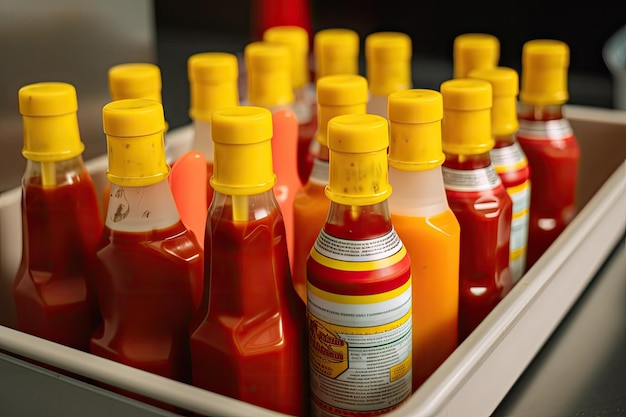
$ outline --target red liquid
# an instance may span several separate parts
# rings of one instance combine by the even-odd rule
[[[311,143],[314,139],[318,127],[316,114],[314,112],[310,121],[299,125],[297,156],[298,174],[302,184],[306,184],[312,171],[315,155],[310,155],[309,150]]]
[[[140,233],[119,232],[105,229],[103,246],[97,254],[103,268],[98,278],[99,296],[104,325],[94,332],[91,342],[92,353],[133,367],[184,382],[191,382],[188,328],[193,312],[192,295],[202,273],[202,259],[195,237],[179,222],[170,228]]]
[[[459,344],[463,341],[511,289],[512,284],[509,266],[509,248],[512,213],[512,202],[501,182],[496,188],[484,191],[462,192],[446,190],[449,205],[459,221],[461,231],[459,273]],[[466,162],[460,162],[456,155],[447,155],[443,167],[465,170],[483,168],[489,165],[489,160],[480,156],[472,157]],[[485,204],[489,207],[481,208],[480,204]]]
[[[213,162],[208,162],[207,165],[207,203],[206,208],[207,206],[207,211],[211,204],[213,197],[214,191],[210,183],[210,179],[213,175],[214,167]]]
[[[560,234],[576,215],[577,210],[575,204],[580,152],[575,135],[569,134],[561,138],[528,138],[520,128],[517,139],[528,159],[530,168],[531,196],[527,261],[526,266],[528,270],[535,263]],[[561,114],[559,110],[549,113],[545,113],[537,117],[531,112],[521,112],[520,120],[536,121],[561,120]]]
[[[102,227],[96,191],[88,175],[85,171],[74,175],[68,183],[52,188],[42,188],[40,177],[32,177],[25,181],[22,201],[23,255],[13,288],[17,317],[17,329],[21,331],[78,349],[88,351],[91,333],[99,321],[99,316],[93,276],[96,246]]]
[[[280,212],[275,208],[264,218],[242,222],[232,222],[232,206],[226,205],[210,213],[205,239],[205,296],[197,316],[203,321],[191,331],[191,348],[194,385],[224,395],[279,412],[299,416],[308,415],[308,356],[307,352],[305,307],[292,287],[284,225]]]

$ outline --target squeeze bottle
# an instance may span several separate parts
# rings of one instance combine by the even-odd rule
[[[455,37],[453,43],[453,79],[466,78],[471,71],[477,69],[485,69],[492,68],[498,65],[500,57],[500,43],[497,37],[488,33],[464,33]]]

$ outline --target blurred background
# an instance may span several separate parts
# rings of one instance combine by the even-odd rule
[[[189,123],[189,86],[186,69],[188,56],[198,52],[221,51],[241,54],[246,43],[259,39],[268,10],[278,6],[286,23],[303,22],[312,35],[321,28],[344,27],[357,31],[361,40],[361,74],[365,75],[363,49],[365,36],[376,31],[401,31],[411,36],[413,44],[413,82],[415,88],[439,89],[440,83],[452,77],[452,43],[457,35],[468,32],[489,32],[500,39],[501,51],[500,64],[520,71],[522,44],[530,39],[549,38],[562,40],[570,46],[569,104],[609,108],[615,107],[614,81],[603,57],[603,46],[626,22],[616,0],[597,0],[583,7],[574,8],[569,1],[557,0],[501,2],[365,0],[231,0],[224,2],[209,0],[53,0],[0,0],[0,192],[19,186],[23,168],[21,118],[18,111],[17,92],[21,86],[39,81],[63,81],[72,83],[77,89],[79,104],[78,115],[82,138],[85,143],[85,159],[104,154],[106,150],[101,121],[101,108],[110,100],[107,83],[107,70],[114,65],[127,62],[153,62],[161,68],[163,87],[162,94],[165,114],[171,129]],[[294,14],[296,3],[306,8],[308,15]]]

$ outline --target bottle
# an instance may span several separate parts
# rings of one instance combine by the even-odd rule
[[[297,193],[294,200],[294,229],[298,231],[294,241],[294,267],[292,277],[294,287],[301,298],[306,304],[306,261],[320,231],[324,226],[330,203],[324,192],[329,176],[329,152],[327,146],[327,129],[328,121],[334,117],[345,114],[365,114],[368,97],[368,89],[367,80],[362,75],[328,75],[319,79],[317,83],[317,98],[319,117],[319,127],[314,138],[319,142],[320,147],[307,183]]]
[[[491,161],[513,203],[513,209],[511,231],[509,260],[513,285],[519,281],[525,272],[528,235],[530,199],[531,188],[528,161],[515,136],[520,124],[517,117],[517,97],[519,89],[518,72],[511,68],[499,66],[491,69],[473,70],[467,75],[471,78],[481,79],[491,83],[493,94],[493,104],[491,113],[492,127],[495,143],[490,152]]]
[[[252,41],[262,41],[265,31],[273,27],[280,26],[297,26],[305,29],[309,38],[312,36],[312,21],[310,0],[255,0],[250,3]]]
[[[81,140],[77,116],[78,105],[75,86],[61,82],[42,82],[24,86],[18,90],[19,110],[22,116],[24,141],[22,154],[26,160],[26,167],[22,179],[22,255],[13,288],[18,330],[83,351],[88,351],[91,333],[100,320],[93,272],[98,269],[95,257],[96,246],[103,227],[96,189],[82,158],[84,145]]]
[[[314,34],[314,74],[316,82],[323,77],[329,75],[359,75],[359,57],[360,41],[358,33],[352,29],[342,28],[330,28],[320,30]],[[309,145],[307,162],[311,167],[319,150],[319,142],[313,139]]]
[[[308,407],[307,385],[305,308],[292,287],[284,225],[279,205],[272,189],[276,180],[272,167],[272,116],[269,110],[254,105],[218,109],[212,113],[212,132],[215,149],[214,171],[211,181],[215,193],[207,221],[205,240],[205,286],[203,301],[192,326],[190,336],[193,376],[193,384],[198,387],[289,415],[304,416]]]
[[[188,78],[190,87],[190,104],[189,115],[192,122],[194,131],[191,149],[198,151],[203,155],[207,162],[207,202],[206,207],[207,211],[212,199],[213,191],[208,180],[211,176],[213,171],[213,142],[211,136],[211,115],[214,110],[221,107],[229,107],[239,105],[238,75],[239,70],[237,56],[231,53],[221,52],[202,52],[191,55],[187,61]]]
[[[293,267],[294,224],[293,211],[293,204],[296,193],[303,185],[298,174],[297,161],[298,131],[298,124],[297,117],[293,111],[294,97],[291,79],[291,69],[289,50],[288,46],[262,41],[248,43],[244,50],[244,57],[247,70],[248,90],[247,104],[268,109],[272,114],[273,135],[272,140],[272,154],[273,168],[277,178],[273,189],[281,209],[287,235],[287,242],[290,261],[290,266]]]
[[[368,103],[368,113],[387,117],[387,99],[390,93],[410,89],[412,85],[412,70],[411,66],[412,50],[412,42],[410,36],[401,32],[376,32],[368,35],[365,40],[366,75],[370,91],[370,97]]]
[[[568,101],[567,72],[569,64],[569,46],[562,41],[549,39],[528,40],[523,46],[522,53],[521,87],[519,96],[518,117],[520,125],[516,138],[528,159],[530,169],[531,195],[528,246],[526,268],[530,269],[578,213],[575,204],[579,170],[580,151],[578,142],[568,120],[563,115],[562,106]]]
[[[325,191],[331,202],[325,225],[320,232],[307,262],[307,300],[312,416],[349,415],[379,415],[399,407],[411,395],[411,321],[411,260],[392,224],[387,203],[392,187],[388,184],[387,153],[389,142],[389,127],[386,118],[369,114],[337,116],[328,122],[328,145],[330,153],[329,182]]]
[[[438,91],[423,89],[410,89],[390,93],[388,103],[388,116],[390,124],[389,181],[394,191],[388,200],[391,220],[411,259],[413,312],[412,329],[413,391],[417,390],[421,385],[457,347],[458,339],[460,224],[448,205],[441,167],[445,158],[442,151],[441,122],[443,115],[442,95]]]
[[[191,383],[191,374],[188,330],[192,315],[201,298],[203,281],[203,255],[196,238],[181,222],[167,179],[170,169],[166,161],[163,140],[164,122],[162,105],[156,101],[143,99],[124,99],[105,104],[102,112],[104,133],[106,134],[109,164],[106,175],[112,186],[104,230],[97,255],[101,265],[97,283],[100,308],[104,322],[92,335],[90,347],[93,354],[169,378],[187,383]]]
[[[491,84],[483,80],[462,78],[444,81],[439,88],[443,98],[442,143],[445,159],[442,170],[448,203],[460,224],[461,232],[459,274],[459,344],[463,341],[511,289],[512,285],[509,263],[509,252],[512,212],[512,202],[492,164],[489,151],[494,147],[494,139],[491,130],[491,110],[493,103]]]
[[[305,184],[311,172],[312,166],[306,162],[308,148],[317,129],[317,121],[315,103],[315,85],[311,81],[309,62],[309,34],[304,28],[297,26],[274,26],[265,31],[263,37],[264,41],[286,45],[290,48],[291,54],[292,81],[294,92],[294,111],[298,120],[298,145],[297,156],[298,172],[301,182]]]
[[[455,37],[453,43],[453,79],[466,78],[471,70],[478,69],[484,69],[494,67],[498,65],[500,57],[500,43],[498,38],[492,34],[484,33],[464,33]]]

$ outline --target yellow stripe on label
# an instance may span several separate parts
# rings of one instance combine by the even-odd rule
[[[361,304],[372,304],[389,300],[397,297],[406,292],[411,290],[412,279],[410,278],[402,285],[390,291],[384,293],[368,295],[344,295],[332,293],[322,290],[307,282],[307,291],[319,298],[329,302],[341,304],[352,304],[356,305]]]
[[[410,355],[402,362],[390,368],[390,381],[394,381],[399,379],[406,375],[412,368],[412,354],[408,354]]]
[[[348,333],[354,335],[368,335],[385,333],[397,328],[401,327],[407,323],[408,321],[412,319],[412,309],[409,309],[409,312],[397,320],[393,321],[393,322],[377,326],[362,327],[344,326],[333,324],[327,326],[332,327],[333,332],[340,333]]]
[[[507,191],[509,195],[514,194],[521,192],[525,190],[529,187],[529,181],[525,181],[525,182],[516,186],[507,187]]]
[[[315,261],[324,266],[333,269],[344,271],[370,271],[385,268],[395,264],[401,261],[407,253],[406,249],[403,245],[399,251],[393,255],[386,258],[372,261],[361,261],[355,262],[343,261],[329,258],[321,254],[313,247],[310,253],[310,255]]]

